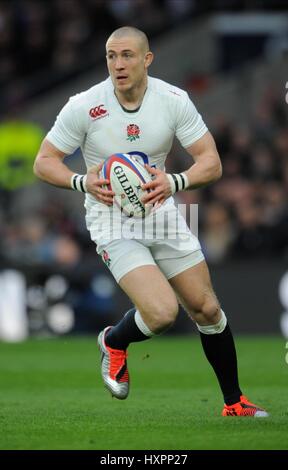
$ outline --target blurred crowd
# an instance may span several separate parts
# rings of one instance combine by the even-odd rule
[[[275,256],[288,256],[288,215],[287,204],[288,182],[288,137],[287,106],[283,96],[279,97],[269,86],[255,109],[255,115],[247,117],[248,126],[240,126],[220,115],[211,130],[215,138],[223,165],[223,176],[220,181],[202,190],[179,193],[177,199],[179,203],[199,203],[200,240],[208,262],[219,263],[227,260]],[[37,74],[57,73],[72,69],[80,62],[98,54],[103,54],[103,41],[107,36],[107,32],[129,22],[145,30],[150,37],[192,16],[201,14],[212,5],[217,8],[261,8],[262,1],[251,2],[218,0],[213,2],[197,2],[185,0],[52,0],[48,2],[35,0],[1,0],[0,8],[0,109],[18,104],[24,89]],[[46,265],[60,265],[66,271],[96,259],[94,246],[84,225],[84,212],[71,211],[67,203],[67,196],[46,199],[39,209],[21,214],[15,210],[15,201],[21,197],[21,190],[10,191],[2,186],[0,190],[0,257],[3,264]],[[1,175],[4,176],[4,163],[9,174],[23,174],[23,168],[19,166],[19,159],[4,162],[3,137],[0,141],[1,160],[0,165]],[[167,170],[175,172],[184,170],[176,151],[172,152],[167,163]],[[36,152],[30,140],[27,144],[27,168],[31,168],[30,162]],[[267,7],[281,7],[282,1],[265,1]],[[12,134],[13,148],[24,138],[15,138]],[[36,141],[42,133],[37,129]]]
[[[107,38],[107,34],[122,25],[131,24],[145,30],[150,37],[160,33],[175,24],[188,18],[194,8],[194,3],[189,0],[55,0],[46,1],[31,0],[0,0],[0,114],[7,108],[15,103],[30,97],[54,85],[63,79],[92,66],[103,57],[103,44]]]
[[[0,115],[14,104],[36,95],[54,86],[62,80],[95,65],[103,56],[103,42],[107,37],[107,32],[124,25],[131,24],[144,30],[152,38],[165,30],[183,22],[189,18],[207,14],[207,12],[260,10],[264,8],[270,10],[285,9],[286,0],[207,0],[203,2],[191,0],[50,0],[0,0]]]
[[[177,193],[177,203],[199,204],[199,216],[200,240],[207,260],[212,263],[219,263],[233,259],[250,259],[288,256],[288,132],[287,105],[282,97],[279,97],[270,86],[262,96],[248,127],[240,126],[220,116],[212,130],[222,160],[223,168],[223,178],[204,189]],[[61,195],[47,196],[37,211],[21,216],[12,203],[20,198],[17,192],[7,192],[1,199],[3,203],[0,218],[1,256],[6,262],[45,265],[58,264],[68,271],[82,264],[83,260],[87,263],[96,262],[95,248],[86,229],[84,219],[84,211],[71,210],[71,204],[67,205],[71,193],[63,191]],[[167,171],[182,171],[186,167],[175,149],[167,159]],[[78,196],[81,207],[81,195],[73,193],[74,198]]]
[[[219,116],[212,131],[216,141],[223,167],[223,176],[219,181],[202,190],[179,194],[178,201],[199,203],[200,239],[208,261],[217,263],[230,259],[250,259],[270,257],[288,257],[288,112],[284,96],[269,86],[264,92],[247,126],[237,124]]]
[[[120,313],[130,307],[129,301],[108,273],[108,269],[96,254],[95,247],[86,228],[82,194],[53,188],[42,183],[33,182],[32,165],[41,141],[46,132],[38,123],[27,122],[21,110],[26,101],[94,66],[103,59],[103,44],[109,32],[123,25],[131,24],[144,30],[151,39],[172,27],[213,10],[253,10],[285,8],[286,0],[207,0],[201,3],[194,0],[49,0],[0,0],[0,286],[2,297],[0,308],[0,339],[19,340],[29,333],[38,335],[63,334],[73,330],[83,332],[100,330],[108,323],[118,322]],[[267,84],[267,88],[254,109],[254,116],[247,115],[247,125],[228,119],[220,113],[210,129],[215,138],[223,166],[223,178],[216,183],[203,189],[178,193],[175,198],[178,203],[187,205],[187,221],[195,230],[188,208],[190,204],[199,204],[199,236],[203,251],[209,264],[219,265],[240,260],[288,259],[288,134],[287,105],[283,97]],[[175,146],[168,157],[166,168],[168,172],[184,171],[191,163],[190,157],[184,158],[184,152]],[[79,152],[68,160],[80,169],[82,157]],[[183,323],[183,331],[189,331],[189,326]],[[23,331],[10,329],[22,325]]]

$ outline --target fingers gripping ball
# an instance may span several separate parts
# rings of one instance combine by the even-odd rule
[[[146,217],[151,211],[153,205],[145,205],[141,199],[148,192],[141,189],[141,185],[150,181],[151,181],[151,176],[141,162],[134,156],[122,153],[117,153],[110,156],[105,162],[101,171],[101,176],[110,181],[108,189],[115,192],[114,202],[126,216],[140,218]]]

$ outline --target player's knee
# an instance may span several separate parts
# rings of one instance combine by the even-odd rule
[[[162,332],[170,328],[174,323],[178,313],[178,304],[176,298],[175,301],[171,300],[170,302],[164,303],[162,302],[153,308],[153,313],[151,321],[152,330],[157,334]]]
[[[207,324],[212,324],[216,323],[220,320],[221,316],[221,309],[219,304],[217,300],[213,298],[214,299],[206,299],[202,306],[201,313],[203,318]]]

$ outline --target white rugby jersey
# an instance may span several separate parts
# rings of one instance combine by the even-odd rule
[[[148,85],[140,108],[135,112],[127,112],[120,105],[114,93],[114,88],[110,78],[77,95],[72,97],[60,112],[54,125],[46,137],[55,147],[66,154],[71,154],[80,147],[88,169],[115,153],[141,152],[147,155],[150,165],[154,165],[163,170],[165,166],[165,160],[172,146],[174,135],[178,138],[183,147],[187,148],[206,133],[207,128],[188,95],[185,91],[158,79],[148,77]],[[120,227],[124,219],[117,212],[112,214],[113,208],[99,202],[87,192],[85,202],[87,227],[91,233],[91,237],[97,245],[98,254],[115,238],[114,228]],[[183,249],[189,252],[200,249],[199,240],[191,234],[183,218],[175,207],[173,197],[169,197],[165,202],[156,212],[145,218],[145,236],[154,240],[154,228],[155,216],[157,226],[163,225],[162,214],[166,209],[172,214],[177,213],[175,221],[178,233],[186,236]],[[142,219],[136,219],[134,229],[133,238],[143,239]],[[168,246],[175,241],[169,239],[170,231],[174,237],[176,228],[170,220],[168,231],[163,234]],[[162,254],[161,249],[157,256],[167,258],[167,250]]]
[[[88,169],[92,166],[98,164],[114,153],[127,153],[132,151],[143,152],[148,156],[150,165],[154,165],[163,170],[166,158],[171,148],[175,135],[185,149],[206,133],[207,128],[187,93],[183,90],[159,79],[148,77],[148,85],[140,109],[136,112],[128,112],[123,109],[115,96],[112,82],[110,77],[104,81],[79,94],[72,97],[60,112],[53,127],[48,133],[46,137],[56,148],[67,154],[71,154],[80,147]]]

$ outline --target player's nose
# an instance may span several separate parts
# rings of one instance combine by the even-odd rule
[[[119,59],[116,59],[115,65],[115,69],[119,71],[119,70],[123,70],[124,68],[124,66],[121,58],[117,58]]]

